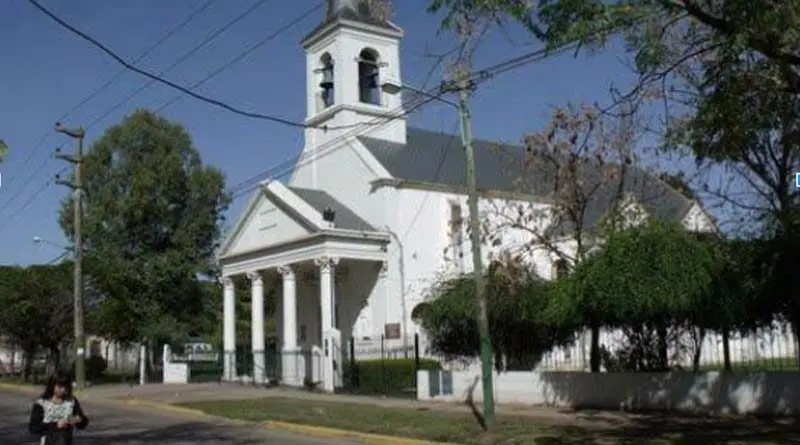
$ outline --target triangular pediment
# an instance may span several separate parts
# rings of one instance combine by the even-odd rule
[[[309,211],[305,202],[285,202],[296,201],[295,196],[279,183],[261,186],[254,194],[228,237],[223,244],[218,255],[220,258],[233,256],[262,249],[303,238],[319,230],[318,213]],[[280,195],[286,195],[283,200]]]

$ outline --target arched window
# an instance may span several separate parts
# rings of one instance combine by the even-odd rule
[[[320,60],[322,67],[322,79],[320,84],[322,101],[324,107],[327,108],[334,104],[334,65],[331,56],[327,53],[325,53]]]
[[[566,260],[562,259],[557,259],[553,264],[553,277],[556,279],[561,278],[565,276],[569,273],[569,266]]]
[[[361,102],[376,105],[381,105],[381,100],[379,74],[379,63],[377,53],[369,49],[365,49],[360,52],[358,63],[359,87],[359,97]]]

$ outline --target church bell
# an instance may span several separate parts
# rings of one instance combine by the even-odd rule
[[[333,86],[333,67],[330,65],[324,68],[322,72],[323,76],[322,75],[322,80],[320,84],[320,87],[325,90],[330,90]]]

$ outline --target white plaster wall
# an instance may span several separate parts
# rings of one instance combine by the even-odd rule
[[[0,343],[0,374],[11,373],[15,373],[21,371],[21,367],[23,360],[22,351],[18,348],[14,348],[4,343]]]
[[[675,411],[694,413],[792,415],[800,414],[800,372],[726,373],[713,372],[699,373],[680,372],[666,373],[595,373],[573,372],[509,372],[493,374],[495,403],[500,404],[546,406],[567,408]],[[471,393],[475,403],[482,401],[482,386],[479,372],[452,372],[452,394],[430,396],[428,371],[418,371],[418,399],[463,403]]]
[[[354,129],[350,125],[366,120],[371,120],[380,115],[398,108],[402,105],[402,95],[381,93],[381,104],[377,106],[360,102],[358,87],[358,65],[356,60],[363,49],[369,48],[378,53],[380,65],[380,82],[390,79],[397,80],[401,79],[399,47],[400,42],[398,38],[387,37],[348,28],[340,28],[306,48],[307,110],[307,117],[315,126],[328,125],[328,130],[312,127],[305,130],[305,143],[307,149],[318,147],[345,134],[352,134]],[[315,72],[322,67],[320,60],[325,53],[330,54],[334,62],[334,104],[327,109],[322,109],[320,93],[321,72]],[[402,143],[406,140],[405,119],[400,119],[387,125],[368,129],[375,136]]]
[[[246,215],[250,220],[236,236],[228,250],[228,255],[233,255],[270,244],[274,244],[299,238],[309,233],[307,229],[302,226],[283,210],[279,208],[258,191],[257,204],[250,215]]]

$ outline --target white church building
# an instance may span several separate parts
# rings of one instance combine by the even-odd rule
[[[277,323],[283,357],[281,374],[284,385],[302,385],[307,378],[319,383],[326,392],[341,384],[341,362],[347,351],[344,342],[351,337],[367,342],[384,337],[401,341],[420,331],[412,316],[413,309],[423,302],[431,285],[444,274],[469,271],[469,243],[461,221],[466,218],[465,159],[459,136],[407,127],[401,95],[382,91],[379,85],[388,80],[401,82],[400,47],[404,32],[396,25],[377,16],[362,0],[330,0],[324,21],[301,42],[306,55],[307,111],[304,148],[289,182],[265,181],[252,197],[219,251],[224,287],[224,379],[237,381],[235,357],[236,339],[235,291],[231,276],[246,275],[252,282],[252,350],[264,351],[264,288],[274,287],[278,294]],[[639,171],[627,194],[651,215],[702,227],[711,224],[698,204],[654,177]],[[496,200],[515,189],[521,166],[498,154],[492,142],[475,140],[478,187],[485,198]],[[536,269],[549,278],[555,259],[546,255],[536,259]],[[264,381],[264,356],[256,353],[251,378]],[[593,218],[600,219],[604,203],[598,203]],[[512,153],[524,155],[522,147],[506,147]],[[528,200],[537,201],[535,189]]]

